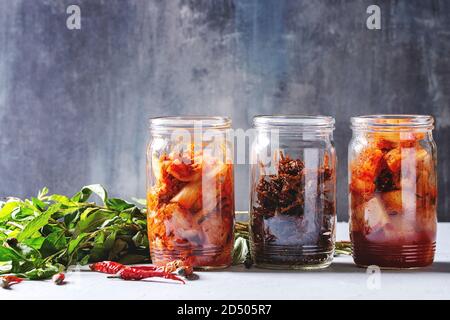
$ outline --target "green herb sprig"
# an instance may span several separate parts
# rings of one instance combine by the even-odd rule
[[[46,279],[72,265],[84,265],[90,262],[105,260],[114,260],[125,264],[145,262],[149,260],[148,242],[146,226],[146,216],[145,211],[134,204],[118,198],[109,198],[106,190],[100,185],[90,185],[84,187],[71,198],[57,194],[49,195],[47,188],[42,189],[37,197],[23,200],[16,198],[10,198],[0,203],[0,274],[13,274],[30,279]],[[101,200],[101,204],[94,203],[91,199],[94,194]]]

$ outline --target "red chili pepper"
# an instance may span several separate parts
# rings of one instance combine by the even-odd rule
[[[157,277],[159,277],[174,280],[179,281],[185,284],[184,280],[175,275],[174,274],[162,271],[146,270],[139,269],[132,267],[128,267],[123,269],[119,272],[119,277],[124,280],[140,280],[148,278]]]
[[[111,261],[102,261],[104,262],[99,262],[92,264],[88,267],[93,271],[110,274],[116,274],[123,269],[127,267],[126,266],[117,262]]]
[[[118,274],[121,279],[128,280],[141,280],[147,278],[156,277],[160,277],[173,280],[180,281],[184,284],[185,283],[182,279],[171,273],[161,270],[156,270],[159,269],[155,266],[143,266],[129,267],[119,263],[111,261],[104,261],[102,262],[98,262],[89,266],[91,270],[103,273],[112,274]]]
[[[93,271],[110,274],[116,274],[125,268],[129,268],[128,267],[124,265],[117,262],[109,261],[104,261],[102,262],[98,262],[90,265],[90,269]],[[132,268],[149,271],[153,271],[157,269],[157,267],[155,266],[136,266]]]
[[[64,273],[60,273],[53,275],[52,280],[56,285],[60,285],[64,284],[65,277]]]
[[[132,268],[137,270],[152,271],[157,271],[157,267],[155,266],[132,266],[134,267],[129,267],[127,268]]]
[[[1,280],[1,287],[5,289],[9,289],[11,285],[19,283],[23,281],[23,279],[15,276],[10,275],[8,276],[2,276],[0,282]]]

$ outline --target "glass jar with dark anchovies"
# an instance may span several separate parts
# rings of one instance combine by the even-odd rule
[[[255,138],[252,144],[251,157],[251,193],[250,206],[251,252],[256,267],[279,269],[315,269],[327,267],[331,263],[334,253],[336,205],[336,157],[333,141],[334,118],[325,116],[256,116],[254,120]]]

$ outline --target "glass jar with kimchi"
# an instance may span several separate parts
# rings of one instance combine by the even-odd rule
[[[423,267],[431,264],[434,258],[437,220],[436,211],[437,186],[436,181],[436,146],[432,138],[433,120],[432,116],[414,115],[374,115],[351,118],[353,137],[349,147],[349,176],[350,234],[353,246],[353,257],[356,264],[360,266],[376,265],[383,268],[406,268]]]
[[[284,269],[315,269],[327,267],[333,259],[335,237],[336,183],[336,157],[333,141],[334,118],[322,116],[256,116],[254,120],[255,136],[251,153],[251,199],[250,204],[251,250],[255,265],[263,268]]]
[[[171,261],[180,259],[197,269],[205,269],[224,268],[230,266],[233,244],[234,208],[233,168],[233,140],[230,132],[231,120],[224,117],[202,117],[164,117],[150,119],[151,140],[147,152],[147,182],[148,232],[152,262],[158,265],[163,265]]]

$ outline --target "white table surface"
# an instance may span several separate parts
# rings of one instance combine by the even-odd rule
[[[380,277],[369,276],[364,269],[356,267],[349,256],[337,257],[329,268],[319,271],[273,271],[254,268],[248,270],[241,266],[233,267],[223,271],[199,272],[200,280],[189,282],[185,285],[164,281],[125,281],[118,279],[108,279],[106,275],[87,271],[71,272],[67,273],[67,285],[58,286],[49,281],[29,281],[13,286],[11,290],[0,290],[0,300],[13,299],[175,299],[450,299],[450,223],[440,223],[438,229],[437,253],[434,264],[428,268],[410,271],[381,271]],[[348,239],[347,223],[338,223],[337,240]]]

